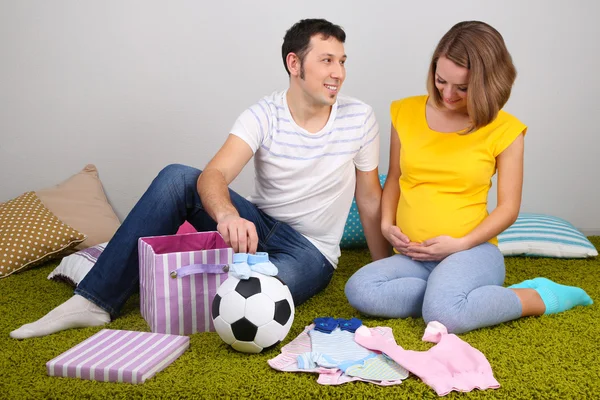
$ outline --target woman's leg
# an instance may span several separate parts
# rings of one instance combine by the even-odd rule
[[[522,313],[522,307],[518,296],[512,290],[502,287],[505,277],[504,259],[497,247],[488,243],[484,243],[469,250],[456,253],[449,256],[439,263],[429,276],[423,304],[423,319],[428,323],[435,320],[444,324],[450,333],[461,333],[488,326],[494,325],[519,318]]]
[[[562,285],[542,277],[538,277],[508,287],[515,292],[520,299],[523,306],[523,311],[522,316],[560,313],[579,305],[585,306],[593,304],[593,301],[587,293],[582,289],[577,287]]]
[[[535,278],[507,288],[502,287],[505,276],[504,259],[497,247],[488,243],[485,243],[469,250],[453,254],[441,262],[430,275],[428,282],[423,305],[423,316],[426,322],[437,320],[446,326],[449,332],[460,333],[516,319],[525,316],[555,313],[567,310],[578,305],[588,305],[593,303],[592,299],[580,288],[557,284],[545,278]]]
[[[369,315],[393,318],[420,317],[428,276],[436,263],[415,261],[403,255],[398,254],[388,258],[376,261],[363,267],[354,274],[348,281],[345,288],[345,294],[350,304],[360,312]]]

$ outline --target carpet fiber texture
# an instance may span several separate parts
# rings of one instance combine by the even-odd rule
[[[435,392],[412,374],[401,386],[383,387],[358,381],[336,387],[316,384],[316,376],[308,373],[284,373],[271,369],[266,361],[279,353],[280,346],[264,354],[252,355],[237,353],[222,342],[215,332],[191,335],[190,349],[171,365],[144,384],[107,383],[46,376],[45,363],[99,331],[101,327],[65,331],[46,337],[20,341],[9,338],[10,331],[41,316],[70,297],[73,291],[64,284],[45,280],[57,263],[53,262],[37,268],[0,280],[0,399],[67,399],[71,398],[120,399],[246,398],[301,399],[340,398],[391,398],[395,399],[436,398]],[[563,260],[543,258],[507,258],[507,285],[538,276],[544,276],[565,284],[581,286],[596,302],[590,307],[578,307],[562,314],[526,318],[460,335],[463,339],[486,355],[501,386],[497,390],[475,391],[465,394],[453,392],[446,398],[530,398],[557,399],[596,398],[600,392],[600,257],[583,260]],[[367,250],[344,251],[332,282],[324,292],[297,308],[293,327],[284,343],[294,338],[317,316],[333,316],[343,318],[360,317],[367,326],[392,326],[398,344],[409,350],[428,350],[433,344],[420,341],[425,327],[422,319],[390,320],[362,317],[347,304],[343,291],[345,282],[352,273],[369,261]],[[139,311],[139,299],[137,295],[131,298],[119,318],[105,328],[145,331],[149,330]],[[600,249],[600,237],[591,237],[593,244]]]

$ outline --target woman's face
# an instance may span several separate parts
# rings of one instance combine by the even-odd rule
[[[467,99],[469,72],[467,68],[459,66],[447,58],[443,56],[438,59],[435,74],[435,84],[442,98],[444,106],[450,111],[463,112],[467,112]]]

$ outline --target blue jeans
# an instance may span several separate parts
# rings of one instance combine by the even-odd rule
[[[420,262],[399,254],[368,264],[356,272],[348,281],[345,288],[346,295],[351,305],[363,314],[393,318],[422,317],[426,323],[437,321],[445,325],[450,333],[461,333],[519,318],[522,312],[520,300],[512,290],[502,287],[505,277],[504,258],[497,247],[489,243],[484,243],[469,250],[455,253],[438,262]]]
[[[181,224],[187,220],[199,231],[215,231],[217,224],[204,210],[197,191],[197,180],[201,171],[191,167],[180,165],[169,165],[161,171],[144,194],[133,208],[98,259],[95,265],[77,287],[75,293],[85,297],[110,313],[113,318],[117,316],[120,310],[130,295],[139,289],[138,241],[139,237],[175,234]],[[279,271],[278,276],[288,285],[296,306],[304,302],[327,286],[332,277],[334,268],[312,243],[288,225],[272,218],[260,210],[253,204],[230,189],[231,200],[241,216],[255,224],[259,238],[258,251],[269,252],[269,258]]]

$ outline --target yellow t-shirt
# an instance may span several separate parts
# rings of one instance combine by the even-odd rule
[[[492,177],[496,171],[496,157],[510,145],[521,133],[525,134],[527,127],[515,117],[501,110],[496,119],[486,126],[468,134],[438,132],[430,129],[426,120],[426,103],[429,96],[417,96],[395,101],[391,105],[391,120],[401,142],[400,162],[401,172],[399,183],[401,192],[396,214],[396,225],[413,241],[420,242],[441,235],[447,235],[457,238],[465,236],[487,217],[487,199]],[[497,239],[493,238],[490,243],[497,244]]]

